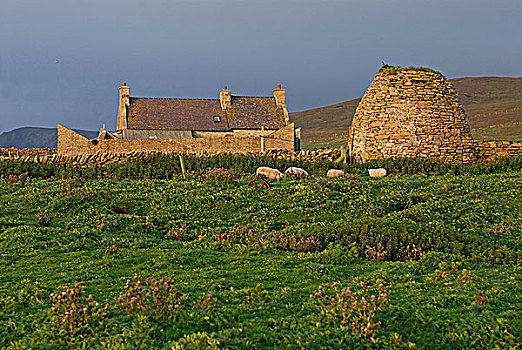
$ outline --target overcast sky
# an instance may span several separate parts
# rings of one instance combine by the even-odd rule
[[[390,64],[430,66],[451,78],[469,76],[522,76],[522,0],[276,0],[44,0],[0,0],[0,132],[23,126],[55,127],[59,123],[75,128],[97,130],[104,122],[110,130],[115,128],[119,85],[125,80],[131,88],[131,96],[152,96],[217,98],[221,87],[227,85],[234,95],[270,95],[278,82],[287,88],[287,105],[291,112],[330,104],[362,96],[383,61]]]

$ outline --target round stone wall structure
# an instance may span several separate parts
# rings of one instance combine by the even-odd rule
[[[363,161],[394,157],[418,157],[439,159],[448,162],[468,163],[476,159],[474,152],[474,141],[471,135],[468,119],[452,85],[442,74],[426,68],[412,68],[384,67],[379,70],[362,99],[355,113],[349,132],[349,150],[352,158]]]

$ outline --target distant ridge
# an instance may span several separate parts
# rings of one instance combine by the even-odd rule
[[[12,147],[17,148],[57,148],[57,128],[27,127],[23,127],[0,134],[0,148],[8,148]],[[97,131],[74,130],[77,132],[88,138],[94,138],[98,135]]]
[[[450,79],[456,91],[469,119],[473,137],[478,140],[522,140],[522,78],[492,77],[475,77],[471,78],[464,78]],[[310,149],[322,147],[338,147],[347,143],[348,128],[361,98],[359,98],[319,108],[296,112],[290,114],[291,121],[295,122],[297,127],[302,127],[302,140],[301,144],[304,149]]]

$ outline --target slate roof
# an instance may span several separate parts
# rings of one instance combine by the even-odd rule
[[[262,125],[267,129],[277,129],[282,128],[285,124],[283,112],[282,108],[277,108],[274,97],[254,97],[232,96],[232,108],[227,109],[226,112],[229,124],[232,129],[260,129]]]
[[[135,98],[131,97],[129,106],[127,112],[127,128],[144,130],[148,129],[161,130],[198,130],[221,131],[230,130],[224,112],[221,108],[219,99],[187,99],[165,98]],[[213,117],[220,117],[221,122],[215,122]]]
[[[168,98],[144,98],[130,97],[130,105],[127,110],[127,128],[141,130],[184,130],[207,131],[225,131],[233,129],[260,129],[262,125],[267,129],[278,129],[285,126],[284,114],[281,108],[277,108],[273,97],[254,97],[232,96],[232,107],[222,111],[219,99],[190,99]],[[215,122],[215,117],[219,117],[219,122]]]

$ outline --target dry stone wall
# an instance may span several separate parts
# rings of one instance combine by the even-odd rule
[[[43,156],[52,155],[56,153],[56,148],[0,148],[0,157],[13,157],[28,156],[26,157]]]
[[[139,159],[150,152],[103,153],[88,154],[66,155],[57,154],[55,149],[0,149],[0,161],[5,160],[13,160],[21,162],[34,162],[50,164],[63,163],[82,165],[96,164],[101,165],[123,162],[134,159]],[[245,155],[270,157],[276,159],[294,160],[307,162],[328,161],[338,161],[343,154],[341,149],[327,149],[299,151],[295,151],[280,149],[271,149],[264,152],[238,152]],[[522,155],[522,143],[503,141],[490,141],[488,142],[476,142],[476,151],[478,160],[485,161],[489,161],[501,156],[513,156]],[[194,154],[199,157],[211,157],[222,152],[199,152]],[[160,152],[164,154],[173,154],[178,152]]]
[[[21,154],[9,153],[2,153],[2,149],[0,149],[0,161],[7,160],[12,160],[20,162],[32,162],[48,164],[69,164],[85,166],[94,165],[105,165],[115,163],[119,163],[140,158],[152,152],[107,153],[65,155],[53,153],[41,154],[34,154],[27,152]],[[269,157],[275,159],[279,159],[303,161],[311,163],[321,161],[333,161],[338,160],[342,153],[340,149],[329,149],[310,151],[295,151],[279,149],[272,149],[264,152],[240,152],[240,154],[252,156],[258,156]],[[194,155],[200,157],[212,157],[223,152],[210,153],[206,152],[199,152]],[[155,152],[168,155],[183,154],[178,152]]]
[[[522,142],[500,141],[490,141],[484,142],[477,141],[475,145],[475,153],[478,159],[482,161],[488,161],[493,160],[498,157],[515,156],[522,155]]]
[[[475,143],[471,136],[468,119],[453,87],[447,79],[440,73],[426,70],[408,69],[382,68],[378,73],[363,97],[356,111],[350,128],[349,139],[350,155],[356,159],[365,160],[395,157],[426,157],[439,159],[450,162],[459,162],[468,163],[476,160],[474,149]]]

